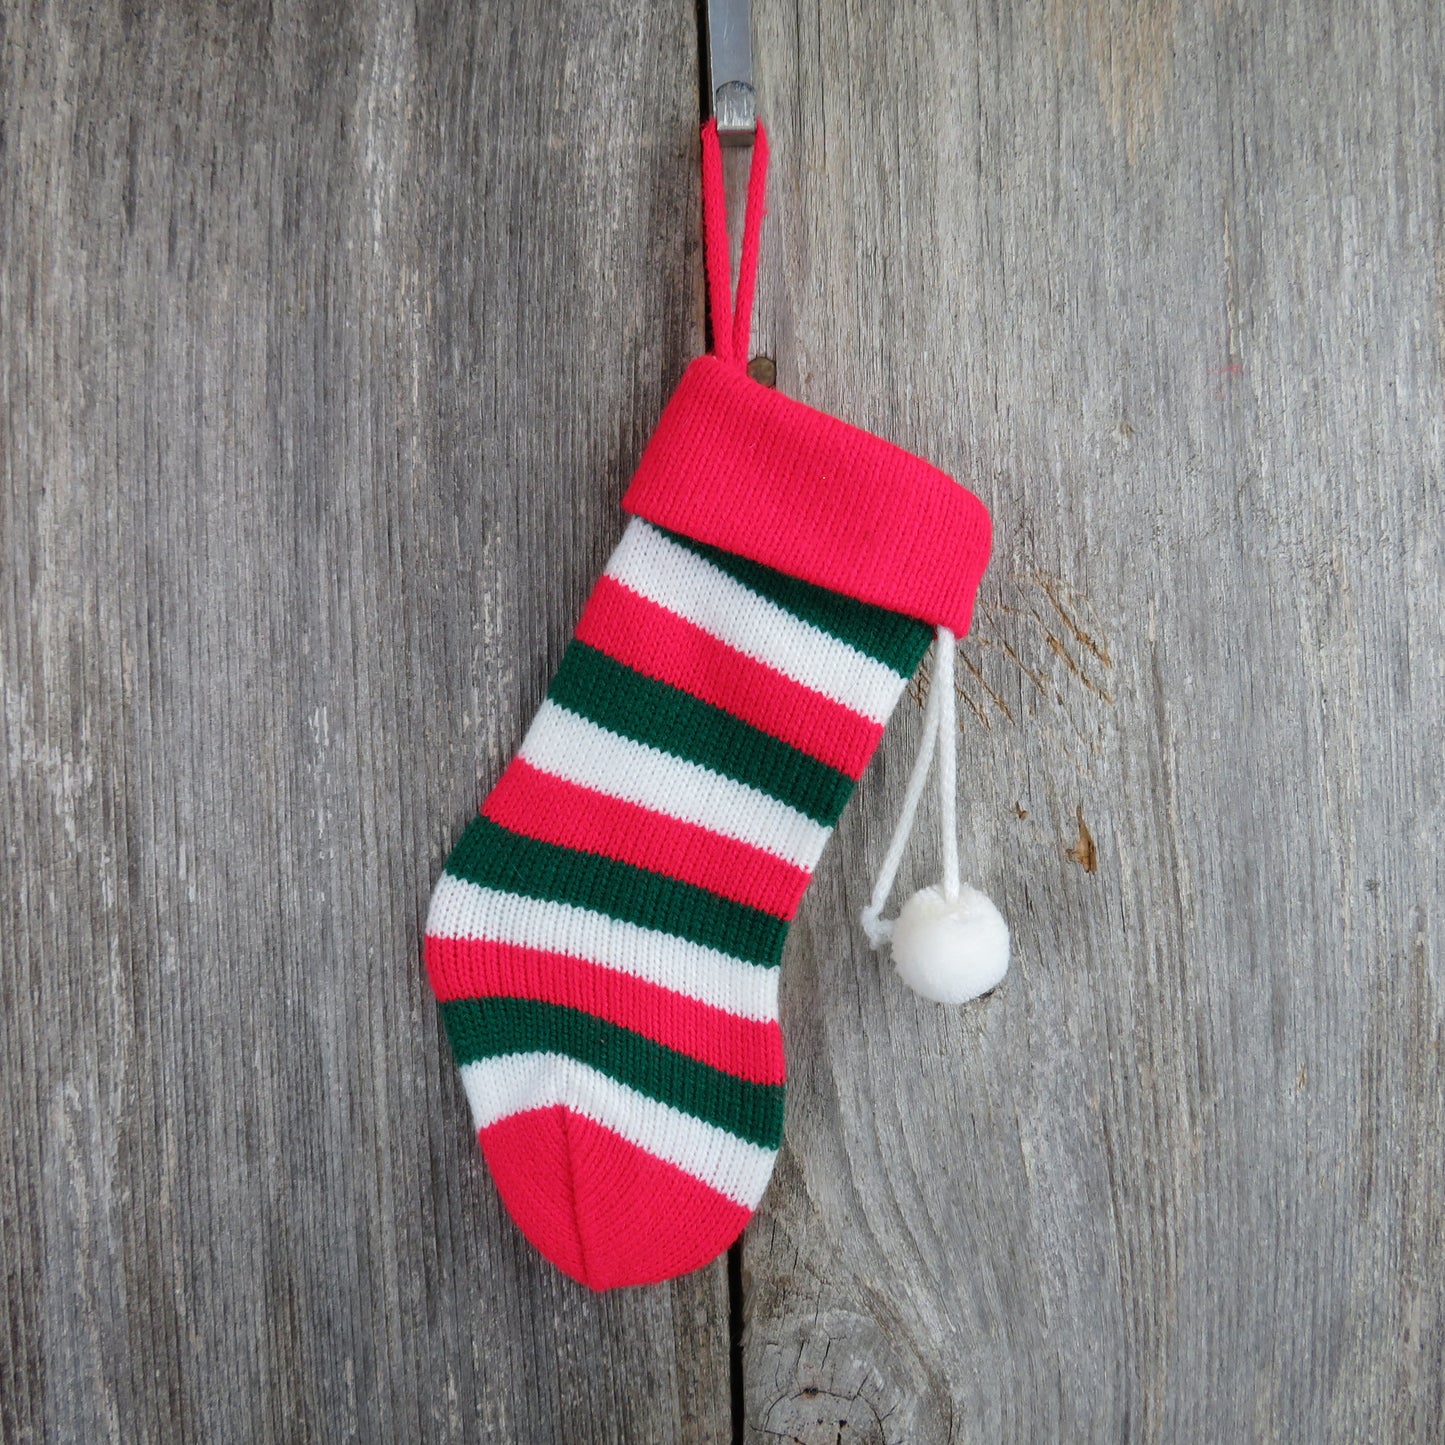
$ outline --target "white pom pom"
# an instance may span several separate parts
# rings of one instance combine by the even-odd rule
[[[925,998],[950,1005],[976,998],[996,987],[1006,974],[1009,960],[1009,930],[1003,917],[986,895],[965,884],[951,904],[938,886],[921,889],[909,899],[892,925],[891,948],[896,971],[908,986]]]

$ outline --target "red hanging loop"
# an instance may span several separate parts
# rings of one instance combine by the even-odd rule
[[[762,223],[765,212],[765,197],[769,152],[765,128],[760,121],[757,125],[750,170],[734,327],[733,354],[737,364],[745,368],[749,359],[751,325]]]
[[[702,170],[705,246],[714,356],[743,370],[747,367],[762,221],[765,210],[766,175],[769,153],[765,127],[758,122],[749,178],[737,295],[737,306],[734,314],[727,226],[727,210],[720,144],[715,119],[710,119],[702,129]]]

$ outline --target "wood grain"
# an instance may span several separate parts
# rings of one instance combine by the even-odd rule
[[[596,1299],[550,1269],[527,1247],[496,1203],[419,964],[420,919],[446,849],[518,738],[621,522],[616,502],[655,415],[701,338],[695,219],[696,54],[692,13],[620,4],[5,5],[0,75],[0,484],[5,558],[0,645],[5,775],[0,1213],[6,1223],[0,1434],[6,1440],[723,1440],[731,1437],[725,1266],[658,1290]]]
[[[776,164],[760,327],[783,389],[923,451],[973,485],[995,509],[998,550],[960,666],[963,853],[1015,926],[1014,972],[990,1000],[953,1013],[915,999],[867,953],[853,924],[889,835],[921,717],[899,718],[806,899],[783,972],[791,1074],[785,1161],[747,1242],[746,1437],[761,1441],[1426,1441],[1445,1437],[1445,1323],[1438,1247],[1445,1230],[1440,929],[1442,798],[1442,397],[1445,326],[1441,174],[1445,47],[1438,11],[1409,5],[1181,6],[1166,0],[1013,6],[758,3],[757,51]],[[932,842],[914,844],[902,887],[930,881]]]
[[[1445,1436],[1442,885],[1445,304],[1445,26],[1431,6],[1034,0],[1022,5],[757,2],[754,47],[775,162],[757,331],[783,390],[925,452],[994,507],[998,553],[960,657],[963,854],[1015,925],[1015,970],[991,999],[957,1012],[915,1001],[864,948],[853,922],[887,840],[922,718],[905,703],[805,902],[782,975],[791,1071],[787,1148],[742,1255],[741,1417],[733,1420],[725,1265],[661,1289],[594,1298],[549,1269],[517,1236],[485,1175],[417,957],[422,914],[444,852],[520,737],[620,522],[616,500],[666,395],[702,341],[696,166],[697,53],[692,8],[616,4],[89,5],[0,0],[0,797],[0,1217],[5,1223],[0,1439],[30,1440],[987,1441],[1435,1441]],[[899,892],[934,867],[927,807]]]

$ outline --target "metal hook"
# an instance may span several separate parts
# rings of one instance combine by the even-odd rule
[[[752,70],[750,0],[707,0],[707,29],[709,88],[720,141],[726,146],[751,145],[756,131],[756,109]]]

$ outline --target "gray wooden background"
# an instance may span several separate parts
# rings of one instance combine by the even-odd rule
[[[1015,969],[992,999],[956,1012],[919,1002],[866,952],[852,923],[885,843],[922,717],[906,702],[807,898],[784,967],[791,1074],[787,1142],[767,1200],[734,1259],[666,1287],[594,1298],[538,1261],[497,1205],[418,961],[419,925],[443,855],[518,740],[621,522],[616,503],[663,401],[703,339],[697,155],[697,15],[685,4],[0,0],[0,735],[3,739],[0,1019],[0,1434],[6,1441],[491,1440],[538,1442],[1440,1441],[1445,1435],[1445,963],[1441,963],[1445,387],[1445,20],[1436,4],[1307,0],[946,0],[757,0],[754,35],[776,157],[757,339],[787,391],[929,454],[993,506],[999,546],[962,659],[962,850],[1015,925]],[[933,847],[917,846],[901,886],[926,882]]]

